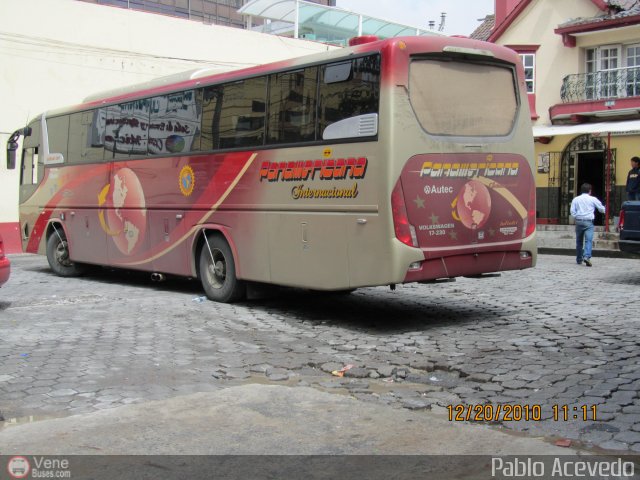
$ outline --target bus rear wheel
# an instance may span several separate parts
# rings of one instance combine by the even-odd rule
[[[241,299],[246,295],[246,286],[244,282],[237,279],[236,275],[235,264],[231,249],[225,239],[218,235],[206,235],[205,242],[200,252],[199,267],[200,280],[207,296],[211,300],[226,303],[232,303]]]
[[[84,273],[85,269],[82,265],[75,263],[70,260],[68,244],[67,240],[63,232],[59,230],[50,235],[47,241],[47,248],[46,250],[48,263],[53,271],[58,275],[64,277],[69,277],[78,276]]]

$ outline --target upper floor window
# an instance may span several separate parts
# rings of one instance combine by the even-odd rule
[[[627,96],[640,96],[640,44],[636,44],[634,45],[630,45],[626,47],[626,60],[627,64],[626,87]]]
[[[527,100],[529,105],[531,117],[534,120],[539,118],[536,109],[536,55],[540,45],[530,45],[506,45],[510,48],[517,52],[521,60],[524,72],[524,79],[527,96]]]
[[[526,89],[528,94],[535,94],[535,53],[519,53],[524,68]]]
[[[587,99],[610,98],[615,98],[640,95],[640,44],[630,45],[606,45],[585,49],[585,91]]]

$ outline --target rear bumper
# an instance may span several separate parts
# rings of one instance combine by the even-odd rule
[[[510,270],[519,270],[533,267],[535,263],[535,256],[529,253],[525,256],[519,251],[505,251],[501,252],[490,252],[465,254],[429,259],[420,263],[420,268],[410,269],[407,273],[404,283],[425,281],[462,276],[470,276]]]
[[[10,262],[8,258],[4,257],[4,258],[0,259],[0,286],[7,282],[10,276]]]

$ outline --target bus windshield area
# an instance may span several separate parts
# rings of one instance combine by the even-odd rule
[[[435,59],[421,59],[412,61],[410,68],[410,101],[420,124],[425,131],[432,135],[481,137],[490,136],[506,136],[512,131],[518,110],[518,99],[514,69],[500,65],[462,61],[443,61]]]

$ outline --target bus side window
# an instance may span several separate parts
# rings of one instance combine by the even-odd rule
[[[268,135],[267,143],[272,144],[314,141],[316,136],[317,75],[318,67],[310,67],[305,69],[292,72],[287,72],[271,75],[270,80]]]
[[[202,151],[213,150],[219,148],[219,130],[224,86],[210,86],[203,89],[202,102],[202,115],[201,132],[200,147]]]
[[[104,154],[104,131],[105,109],[98,109],[96,110],[77,113],[71,115],[70,120],[68,152],[69,157],[68,163],[87,163],[102,162]]]
[[[43,165],[39,164],[38,147],[32,147],[30,148],[24,148],[22,156],[22,166],[20,180],[20,185],[34,185],[38,184],[40,179],[43,177],[44,173]]]
[[[150,155],[178,153],[186,153],[200,150],[201,136],[200,128],[202,113],[202,89],[172,93],[155,97],[150,99],[150,113],[148,150]]]
[[[324,83],[327,84],[342,82],[347,81],[351,77],[352,67],[352,62],[349,62],[327,65],[324,70]]]
[[[232,84],[225,85],[221,117],[220,136],[220,148],[226,148],[256,146],[262,145],[264,141],[266,102],[266,78],[255,78]]]
[[[147,155],[147,149],[149,125],[149,99],[142,99],[115,105],[107,107],[105,134],[105,158],[123,159],[143,157]]]
[[[355,59],[350,63],[349,76],[346,75],[346,68],[344,63],[326,65],[322,67],[322,76],[323,80],[320,84],[319,111],[319,127],[321,133],[331,124],[342,120],[361,115],[378,113],[380,90],[380,57],[378,54]]]
[[[46,121],[49,146],[49,154],[61,154],[63,162],[67,162],[68,152],[69,126],[69,115],[64,115],[64,116],[49,118]]]

